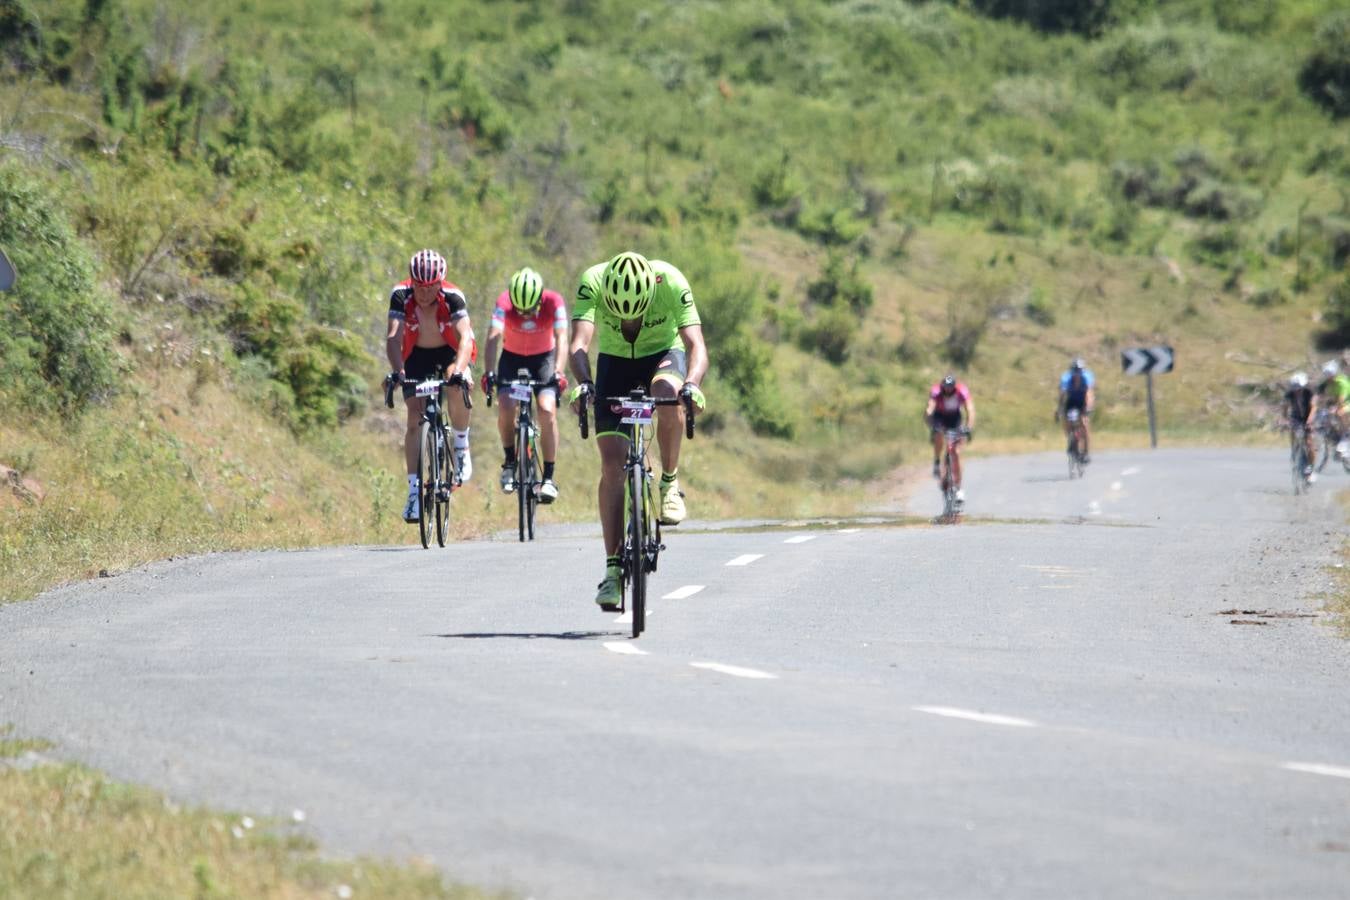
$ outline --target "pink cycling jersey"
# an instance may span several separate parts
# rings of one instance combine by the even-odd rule
[[[544,290],[538,305],[529,314],[523,314],[516,310],[507,291],[503,291],[497,299],[492,316],[493,326],[503,329],[503,348],[508,352],[523,356],[531,356],[550,352],[555,349],[554,330],[560,328],[566,329],[568,323],[563,296],[554,291]]]
[[[971,397],[968,387],[959,381],[950,395],[943,395],[940,384],[934,384],[930,390],[930,399],[935,401],[935,412],[949,415],[959,413],[962,405],[970,402]]]

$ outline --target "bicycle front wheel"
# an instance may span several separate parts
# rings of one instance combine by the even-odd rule
[[[528,459],[529,447],[527,425],[523,418],[518,420],[516,436],[516,491],[518,502],[518,531],[519,541],[525,542],[528,538],[532,539],[532,516],[531,499],[534,489],[532,481],[532,468]]]
[[[645,609],[647,572],[645,563],[646,529],[644,480],[645,472],[641,466],[634,466],[630,471],[629,492],[629,559],[632,611],[632,637],[637,638],[645,628]]]
[[[436,470],[438,475],[435,487],[435,527],[437,544],[441,547],[446,546],[450,508],[450,488],[453,476],[453,468],[447,433],[442,428],[437,431],[438,437],[436,441]]]
[[[435,485],[437,473],[435,439],[434,431],[429,423],[423,422],[421,426],[418,448],[419,506],[419,533],[421,544],[424,549],[429,547],[431,535],[431,518],[433,514],[435,501]]]

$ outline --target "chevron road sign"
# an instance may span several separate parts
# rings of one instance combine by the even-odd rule
[[[1145,348],[1133,348],[1122,350],[1122,372],[1127,375],[1158,374],[1170,372],[1173,368],[1174,352],[1171,346],[1157,346]]]
[[[1145,348],[1131,348],[1121,351],[1122,370],[1125,375],[1145,375],[1147,380],[1147,408],[1151,442],[1151,446],[1157,448],[1157,431],[1153,387],[1153,375],[1171,372],[1173,368],[1174,356],[1173,348],[1169,346],[1156,346]]]

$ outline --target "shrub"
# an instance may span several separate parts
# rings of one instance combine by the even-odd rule
[[[95,285],[93,255],[76,237],[54,198],[19,166],[0,164],[0,243],[14,263],[20,277],[10,292],[0,295],[0,389],[12,391],[15,399],[34,405],[45,405],[54,399],[61,406],[75,406],[105,397],[113,388],[118,362],[112,343],[113,329],[111,300]]]
[[[1340,281],[1329,293],[1323,318],[1325,329],[1318,337],[1318,346],[1322,349],[1338,349],[1350,346],[1350,275]]]
[[[862,313],[872,306],[874,296],[872,287],[858,274],[859,260],[855,257],[850,264],[846,264],[843,256],[832,252],[828,256],[819,278],[807,286],[807,296],[812,302],[826,306],[835,306],[841,302],[845,304],[855,313]]]
[[[1242,243],[1238,229],[1230,225],[1205,229],[1189,242],[1188,248],[1193,258],[1200,262],[1219,268],[1229,268],[1236,253],[1241,249]]]
[[[818,352],[832,363],[839,364],[847,360],[850,346],[858,330],[857,318],[852,312],[840,307],[833,307],[822,310],[815,319],[800,331],[798,339],[801,347],[809,352]]]
[[[967,368],[975,358],[979,344],[992,318],[994,304],[984,297],[979,297],[963,307],[959,307],[956,299],[951,300],[948,305],[948,333],[943,343],[945,358],[956,368]]]
[[[1308,96],[1338,119],[1350,116],[1350,13],[1340,12],[1324,20],[1319,26],[1314,39],[1314,49],[1301,67],[1298,77],[1299,88]]]
[[[1043,32],[1074,32],[1090,36],[1100,34],[1117,16],[1118,0],[971,0],[971,4],[977,11],[992,17],[1014,19]]]
[[[1041,326],[1048,327],[1055,324],[1056,317],[1053,305],[1042,289],[1036,288],[1032,293],[1025,306],[1024,310],[1028,319]]]

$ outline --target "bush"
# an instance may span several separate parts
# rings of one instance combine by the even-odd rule
[[[1229,226],[1204,229],[1187,245],[1192,257],[1198,261],[1219,268],[1229,268],[1242,246],[1241,236],[1237,228]]]
[[[1100,34],[1117,16],[1118,0],[971,0],[971,4],[977,11],[992,17],[1013,19],[1027,24],[1036,30],[1053,33],[1072,32],[1092,36]]]
[[[1308,96],[1338,119],[1350,116],[1350,13],[1340,12],[1324,20],[1316,32],[1313,51],[1305,61],[1298,75],[1299,88]]]
[[[1047,327],[1055,325],[1056,317],[1053,305],[1042,289],[1037,288],[1032,293],[1025,306],[1024,310],[1028,319],[1040,326]]]
[[[110,299],[95,285],[93,255],[76,237],[54,198],[19,166],[0,164],[0,242],[20,275],[11,292],[0,295],[0,388],[31,405],[45,405],[54,399],[59,406],[72,407],[104,398],[113,388],[118,363],[112,340],[114,326]]]
[[[817,280],[807,286],[807,296],[814,303],[832,307],[842,302],[855,313],[865,312],[872,305],[874,296],[872,287],[858,274],[859,260],[855,257],[850,264],[846,264],[843,256],[832,252],[827,257],[826,264]]]
[[[1322,349],[1338,349],[1350,347],[1350,275],[1333,288],[1328,296],[1323,321],[1325,329],[1318,337],[1318,346]]]
[[[805,351],[818,353],[834,364],[840,364],[847,360],[850,346],[858,330],[857,318],[852,312],[840,307],[833,307],[821,311],[814,320],[799,332],[799,344]]]

